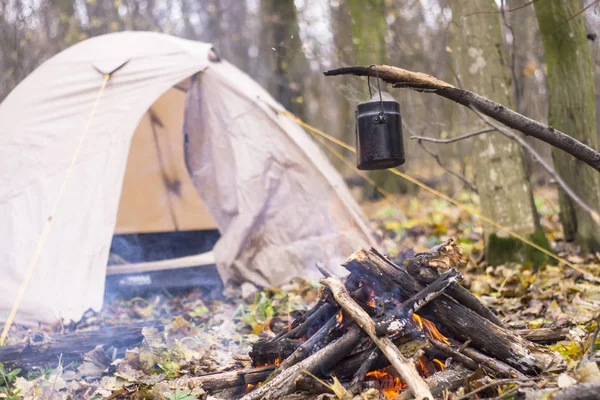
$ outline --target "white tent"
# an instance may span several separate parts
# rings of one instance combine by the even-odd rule
[[[217,267],[225,282],[250,281],[258,285],[281,284],[292,277],[312,274],[316,260],[328,261],[332,267],[355,249],[372,243],[371,234],[358,207],[340,177],[306,133],[291,120],[277,113],[282,107],[242,71],[217,58],[210,45],[148,32],[123,32],[93,38],[80,43],[49,59],[24,80],[0,105],[0,321],[8,315],[62,185],[83,132],[87,131],[77,161],[59,202],[50,231],[16,317],[22,323],[78,320],[87,309],[101,309],[110,243],[114,232],[159,232],[217,227],[222,235],[214,250]],[[104,75],[121,66],[109,80],[94,109]]]

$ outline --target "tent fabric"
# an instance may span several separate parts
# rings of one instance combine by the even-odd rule
[[[102,308],[106,266],[112,237],[117,227],[118,214],[123,232],[186,229],[185,214],[176,215],[183,209],[194,211],[197,200],[180,200],[200,194],[206,209],[198,207],[197,224],[216,225],[223,234],[214,251],[218,268],[225,280],[280,283],[306,270],[316,258],[329,262],[373,241],[359,209],[339,176],[300,128],[272,111],[280,106],[244,73],[225,62],[214,62],[210,60],[211,45],[148,32],[123,32],[87,39],[43,63],[0,103],[0,277],[0,321],[8,315],[54,203],[101,86],[104,74],[127,62],[110,78],[96,109],[80,153],[53,219],[53,224],[20,307],[16,322],[29,323],[79,320],[86,310]],[[177,140],[178,124],[182,124],[183,109],[184,97],[178,96],[180,108],[174,109],[166,99],[194,74],[197,78],[188,95],[186,160],[192,177],[182,177],[183,150],[174,164],[162,158],[161,183],[152,185],[152,177],[129,173],[132,165],[144,173],[144,164],[157,159],[158,148],[176,149],[171,140],[164,140],[167,131]],[[126,210],[153,209],[142,198],[153,196],[145,187],[157,187],[156,196],[171,206],[160,208],[170,217],[128,222]],[[128,160],[128,156],[140,150],[138,137],[156,126],[156,115],[161,121],[151,134],[157,146],[146,160],[141,153]],[[192,181],[198,192],[178,190],[177,181],[188,187]],[[145,195],[132,200],[121,196],[133,190]]]
[[[192,85],[188,98],[186,117],[186,158],[194,184],[217,222],[222,237],[214,249],[220,275],[225,282],[248,280],[261,286],[276,285],[289,281],[290,276],[320,276],[314,266],[316,261],[328,260],[332,268],[339,266],[346,257],[367,241],[368,231],[359,208],[341,178],[303,129],[286,117],[275,111],[283,109],[256,82],[227,63],[219,63],[199,75]],[[341,266],[336,272],[343,274]]]

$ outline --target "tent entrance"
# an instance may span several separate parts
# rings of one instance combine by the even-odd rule
[[[214,220],[199,196],[190,178],[185,164],[183,135],[184,109],[188,79],[164,93],[149,109],[140,121],[132,139],[124,178],[115,231],[112,241],[107,274],[107,294],[114,291],[132,293],[150,289],[156,281],[169,290],[184,286],[214,283],[214,277],[207,280],[205,274],[218,276],[214,267],[207,270],[206,265],[214,265],[214,257],[211,251],[219,236]],[[204,266],[202,271],[193,272],[195,266]],[[201,275],[204,282],[196,282]]]
[[[189,176],[184,159],[184,140],[183,135],[184,109],[186,93],[179,89],[185,82],[166,92],[149,108],[140,121],[132,139],[121,195],[115,234],[148,233],[216,229],[215,221],[200,198]]]

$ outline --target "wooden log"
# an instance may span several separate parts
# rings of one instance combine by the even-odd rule
[[[334,316],[313,335],[281,363],[277,371],[269,378],[271,379],[278,374],[309,356],[316,346],[322,341],[324,342],[330,330],[334,328],[337,323],[336,317]]]
[[[300,362],[285,370],[268,382],[255,389],[251,392],[244,396],[241,400],[259,400],[265,398],[278,399],[290,393],[294,390],[294,381],[302,372],[302,370],[307,370],[314,374],[319,367],[322,361],[332,357],[336,357],[341,353],[348,352],[348,349],[356,345],[362,336],[360,330],[355,326],[337,340],[330,343],[326,346]]]
[[[527,340],[538,343],[543,344],[547,344],[554,343],[566,339],[568,333],[570,329],[565,327],[566,328],[547,328],[525,329],[519,329],[512,331]]]
[[[251,369],[247,370],[222,372],[207,374],[195,377],[184,377],[177,380],[178,386],[183,387],[194,388],[200,386],[205,390],[209,392],[217,391],[235,387],[247,387],[247,385],[255,385],[265,380],[268,376],[277,367],[273,366]]]
[[[290,356],[302,344],[300,341],[291,339],[281,339],[283,340],[271,341],[261,340],[253,344],[252,348],[249,355],[252,360],[253,367],[264,366],[279,363]]]
[[[456,391],[461,385],[462,387],[464,380],[473,372],[469,369],[460,364],[455,363],[443,371],[437,373],[425,379],[426,382],[429,386],[433,395],[437,397],[441,396],[445,390],[452,392]],[[409,400],[413,398],[412,393],[404,392],[394,398],[394,400]]]
[[[462,276],[458,271],[451,269],[439,277],[430,284],[423,288],[417,293],[406,300],[399,306],[394,307],[383,319],[375,323],[377,336],[389,335],[393,335],[404,330],[409,321],[409,317],[431,301],[439,296],[452,285],[462,280]]]
[[[418,254],[408,260],[405,265],[407,272],[420,283],[424,285],[429,284],[439,278],[440,274],[437,268],[443,269],[447,269],[459,264],[462,255],[457,245],[451,239],[437,246],[435,246],[427,252]],[[454,284],[448,288],[445,292],[459,303],[469,308],[498,326],[504,326],[496,314],[486,306],[474,295],[468,290],[458,284]]]
[[[496,325],[472,310],[444,295],[435,299],[429,304],[423,308],[432,315],[436,322],[448,330],[452,335],[463,340],[471,339],[475,347],[525,373],[534,374],[551,366],[558,370],[565,368],[566,362],[562,356],[525,339],[504,328]],[[423,287],[403,269],[372,251],[363,250],[352,254],[344,264],[348,270],[361,276],[369,276],[377,280],[388,289],[397,286],[405,299],[417,293]]]
[[[413,363],[402,355],[390,338],[377,336],[374,323],[369,316],[351,297],[342,282],[334,276],[330,276],[321,280],[322,284],[331,290],[337,302],[356,322],[369,336],[387,358],[403,380],[414,394],[417,399],[431,399],[433,398],[427,385],[418,373]]]
[[[352,380],[350,386],[353,392],[357,393],[362,390],[362,384],[364,380],[367,373],[373,369],[378,360],[382,355],[381,351],[377,348],[368,354],[368,355],[354,375]]]
[[[303,321],[288,332],[282,335],[281,338],[287,338],[298,339],[304,336],[310,328],[320,325],[331,318],[337,312],[337,308],[335,305],[323,302],[319,302],[314,308],[308,311]]]
[[[88,331],[79,331],[63,334],[48,335],[40,332],[34,333],[26,342],[10,346],[0,347],[0,363],[13,367],[25,369],[44,366],[50,364],[55,365],[60,355],[64,363],[82,360],[81,356],[99,346],[110,346],[121,350],[136,346],[145,339],[141,331],[145,328],[153,328],[162,330],[163,326],[158,322],[147,322],[135,324],[102,328]]]

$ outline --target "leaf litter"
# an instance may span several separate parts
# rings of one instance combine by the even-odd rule
[[[6,368],[0,363],[0,399],[157,399],[182,400],[219,398],[217,393],[207,393],[200,387],[188,387],[186,378],[213,372],[232,371],[251,367],[249,352],[253,343],[289,329],[293,321],[317,301],[319,283],[296,278],[287,285],[259,290],[248,284],[226,290],[220,298],[214,299],[201,289],[193,289],[179,295],[164,293],[129,299],[118,298],[110,301],[99,313],[89,311],[79,323],[67,325],[44,325],[34,328],[13,326],[7,345],[22,342],[35,332],[51,334],[82,331],[153,320],[164,324],[163,332],[153,328],[143,328],[144,342],[119,354],[112,348],[97,347],[82,356],[81,362],[64,365],[60,359],[53,365],[40,366],[26,371]],[[567,328],[566,339],[548,345],[569,360],[568,369],[551,382],[561,388],[600,378],[600,337],[592,344],[591,339],[600,321],[600,286],[564,266],[548,264],[540,268],[514,263],[493,267],[487,265],[483,255],[483,229],[477,218],[442,200],[420,193],[418,197],[405,195],[395,197],[393,205],[388,200],[363,204],[386,253],[395,261],[400,262],[448,238],[455,238],[464,252],[463,283],[488,306],[497,312],[507,327],[516,329],[537,328]],[[555,252],[596,275],[600,275],[599,254],[582,256],[575,245],[562,242],[556,196],[552,190],[543,189],[536,193],[536,203],[544,230]],[[480,376],[483,371],[476,371],[455,396],[459,397],[491,377]],[[464,192],[459,200],[477,206],[475,196]],[[336,389],[341,397],[349,398],[344,391]],[[514,383],[503,386],[508,390],[515,387]],[[367,398],[376,398],[371,391]]]

